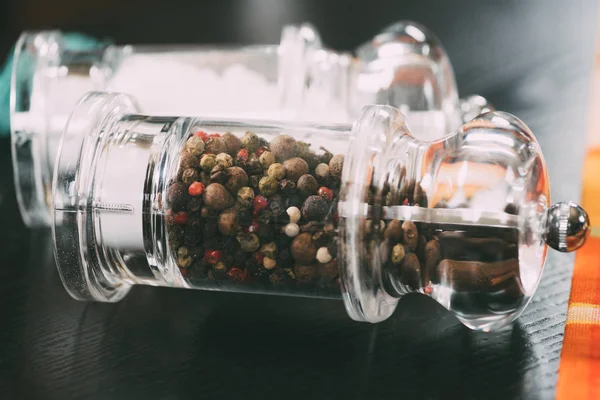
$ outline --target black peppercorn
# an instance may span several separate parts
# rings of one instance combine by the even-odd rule
[[[216,222],[208,221],[204,224],[202,232],[204,237],[207,238],[213,237],[218,234],[218,227]],[[206,245],[208,249],[210,246]]]
[[[175,212],[183,210],[187,204],[189,197],[187,189],[183,183],[179,182],[175,182],[168,188],[167,193],[167,202],[169,206]]]
[[[313,195],[307,198],[304,202],[302,206],[302,216],[307,220],[312,221],[310,220],[316,221],[323,220],[329,212],[329,205],[327,201],[323,198],[319,196]]]
[[[244,187],[247,187],[248,183],[248,176],[242,168],[238,167],[231,167],[226,169],[229,177],[225,185],[228,190],[233,194],[237,194],[238,190]]]
[[[247,226],[251,224],[252,222],[252,214],[250,210],[246,209],[239,209],[238,212],[237,218],[238,222],[241,226]]]
[[[182,177],[182,179],[183,183],[189,186],[193,182],[198,180],[198,173],[195,168],[188,168],[183,172]]]
[[[201,241],[202,237],[201,232],[198,228],[190,226],[188,226],[184,228],[184,244],[187,246],[193,246],[198,245]]]
[[[304,174],[298,179],[297,186],[298,191],[304,196],[309,196],[317,193],[318,188],[319,190],[319,185],[314,176],[308,174]]]
[[[187,205],[187,210],[191,212],[199,212],[202,206],[202,198],[200,197],[191,197],[188,202]]]
[[[187,152],[184,152],[181,157],[180,160],[180,167],[182,171],[188,168],[195,168],[199,166],[200,159],[199,157]]]
[[[189,270],[189,278],[192,280],[201,280],[207,278],[209,267],[210,269],[210,264],[203,260],[198,260],[193,263]]]
[[[221,136],[222,141],[225,143],[226,150],[227,148],[226,152],[233,157],[235,156],[242,146],[242,144],[239,138],[232,133],[228,132]]]

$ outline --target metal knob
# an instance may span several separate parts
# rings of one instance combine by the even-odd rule
[[[579,249],[585,242],[590,229],[590,221],[587,212],[580,206],[573,202],[562,202],[552,205],[547,212],[547,219],[545,240],[548,245],[554,249],[563,252],[570,252]]]

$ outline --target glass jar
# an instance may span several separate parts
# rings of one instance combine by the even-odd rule
[[[420,141],[410,134],[399,111],[389,106],[367,106],[354,124],[312,124],[184,117],[156,117],[140,115],[131,97],[120,94],[88,93],[74,110],[62,138],[53,182],[55,255],[62,280],[69,293],[76,299],[112,302],[122,299],[133,284],[343,299],[349,315],[357,321],[379,322],[389,317],[401,296],[414,291],[429,296],[454,313],[469,329],[488,330],[506,325],[519,315],[537,288],[546,257],[547,244],[560,251],[573,251],[583,244],[590,226],[586,212],[574,203],[550,204],[549,183],[542,154],[533,134],[521,121],[506,113],[489,112],[463,125],[457,132],[436,141]]]
[[[416,23],[402,22],[386,29],[359,49],[356,56],[323,48],[318,34],[310,25],[284,26],[279,45],[236,47],[142,45],[117,46],[102,44],[86,50],[69,45],[58,31],[22,34],[16,46],[11,85],[11,132],[16,191],[22,216],[28,226],[50,225],[51,174],[60,135],[69,114],[79,98],[89,90],[104,90],[128,93],[135,97],[143,112],[152,115],[193,115],[273,118],[291,120],[347,122],[356,117],[363,105],[372,103],[391,104],[403,110],[414,133],[430,138],[436,138],[458,127],[462,116],[470,118],[491,107],[468,99],[459,103],[454,76],[447,55],[434,35]]]

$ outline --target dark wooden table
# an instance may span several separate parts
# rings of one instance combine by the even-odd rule
[[[202,398],[553,398],[556,383],[572,269],[572,257],[550,254],[540,288],[529,307],[513,327],[492,334],[474,333],[461,326],[452,315],[425,297],[409,296],[402,300],[394,317],[378,325],[357,324],[348,318],[341,302],[138,287],[121,304],[86,304],[73,301],[64,290],[55,269],[49,232],[25,230],[18,215],[13,186],[8,139],[1,139],[0,152],[0,397],[6,399],[37,398],[61,399]],[[442,39],[455,67],[461,94],[479,93],[488,97],[498,108],[518,115],[532,128],[545,152],[555,201],[579,198],[579,179],[584,149],[586,104],[593,61],[597,9],[594,0],[554,0],[486,2],[480,1],[282,1],[121,1],[107,0],[100,2],[24,0],[0,4],[4,32],[0,45],[6,51],[22,29],[55,27],[114,37],[119,42],[277,42],[282,23],[313,21],[329,46],[349,50],[385,25],[399,19],[414,19],[431,28]]]

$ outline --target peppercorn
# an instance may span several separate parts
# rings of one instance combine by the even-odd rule
[[[226,277],[227,267],[224,262],[220,261],[213,265],[212,269],[214,278],[220,280],[225,278]]]
[[[210,137],[206,140],[205,145],[206,145],[205,150],[206,153],[218,154],[227,152],[227,148],[224,141],[219,137]]]
[[[289,237],[293,237],[297,236],[300,232],[300,230],[299,226],[295,223],[288,223],[284,228],[284,233]]]
[[[227,236],[234,235],[238,232],[240,228],[237,219],[237,212],[234,208],[230,208],[225,210],[219,215],[218,222],[218,228],[220,233]]]
[[[326,200],[319,196],[314,195],[308,197],[304,202],[302,206],[302,215],[306,220],[311,221],[319,221],[324,219],[328,213],[329,209],[329,205]]]
[[[241,249],[247,252],[253,252],[257,250],[260,246],[260,242],[259,238],[256,234],[252,233],[239,233],[236,238],[240,244]]]
[[[224,168],[228,168],[233,166],[233,161],[232,157],[228,154],[223,152],[218,154],[215,159],[217,163],[217,165],[220,165],[224,167]]]
[[[300,231],[303,232],[307,232],[313,234],[319,231],[322,231],[323,225],[324,224],[320,221],[309,221],[309,222],[300,226]]]
[[[176,224],[180,225],[184,225],[188,222],[189,218],[189,214],[188,213],[184,211],[180,211],[180,212],[175,213],[173,217],[173,222]]]
[[[342,173],[343,168],[344,156],[338,154],[331,158],[330,162],[329,163],[329,173],[334,177],[340,177]]]
[[[333,198],[333,191],[330,189],[326,187],[320,187],[317,192],[318,195],[326,200],[331,201]]]
[[[188,168],[184,170],[181,178],[184,184],[189,185],[198,179],[198,174],[195,168]]]
[[[211,221],[207,221],[202,227],[203,237],[208,238],[214,237],[214,236],[218,234],[218,226],[216,222]]]
[[[258,137],[255,133],[251,132],[246,132],[246,133],[241,139],[241,144],[246,148],[252,153],[256,151],[260,145],[260,141]]]
[[[316,194],[319,186],[316,180],[312,175],[308,174],[304,174],[298,179],[297,184],[297,188],[300,193],[301,194],[306,197],[311,195]]]
[[[261,164],[258,157],[254,154],[251,154],[247,163],[246,169],[249,174],[262,175],[263,173],[262,165]]]
[[[190,185],[188,189],[188,194],[191,196],[201,196],[205,188],[205,185],[201,182],[193,181]]]
[[[180,160],[180,164],[181,172],[188,168],[194,168],[198,167],[200,157],[194,155],[188,152],[184,152],[181,156]]]
[[[253,210],[254,214],[257,214],[261,211],[267,208],[268,204],[268,200],[263,196],[260,195],[256,195],[253,200]]]
[[[208,138],[208,134],[205,132],[200,130],[196,132],[195,131],[194,135],[200,137],[204,142]]]
[[[200,197],[192,197],[188,202],[186,208],[191,212],[199,212],[202,206],[202,198]]]
[[[275,268],[269,276],[269,280],[272,285],[277,288],[281,287],[285,287],[293,282],[293,278],[290,277],[289,273],[279,268]]]
[[[249,153],[247,149],[243,148],[237,152],[237,153],[235,161],[236,161],[236,165],[244,165],[248,162],[249,158]]]
[[[268,177],[263,177],[259,182],[259,190],[263,196],[270,196],[276,193],[278,188],[278,183],[276,179],[266,176]]]
[[[280,135],[271,140],[270,147],[271,151],[275,156],[278,162],[282,162],[295,156],[296,154],[296,143],[295,139],[287,135]]]
[[[403,242],[409,252],[414,252],[417,248],[419,236],[416,226],[412,221],[407,220],[402,223],[403,237]]]
[[[194,246],[198,245],[201,241],[202,237],[200,229],[200,227],[196,227],[186,226],[184,229],[184,244],[187,246]]]
[[[384,233],[384,238],[390,240],[394,244],[402,241],[403,237],[402,223],[399,220],[395,219],[388,222],[387,227]]]
[[[205,219],[216,219],[216,218],[218,215],[218,211],[212,209],[212,208],[204,206],[205,207],[202,207],[200,212],[200,216]]]
[[[257,217],[256,215],[256,219],[258,222],[266,227],[270,224],[272,216],[272,212],[269,210],[263,210]]]
[[[222,258],[223,254],[221,250],[206,250],[204,256],[204,260],[211,264],[215,264],[219,262]]]
[[[418,259],[416,255],[412,253],[408,253],[405,257],[400,268],[401,270],[400,281],[404,284],[410,287],[411,289],[416,290],[422,287],[421,281],[421,277],[420,264]]]
[[[205,204],[213,209],[218,210],[222,210],[232,206],[234,201],[231,195],[224,186],[218,183],[213,183],[207,186],[203,194],[203,200]]]
[[[229,179],[229,174],[226,168],[222,165],[217,164],[211,171],[210,173],[210,177],[211,181],[217,183],[221,184],[225,184]]]
[[[181,182],[175,182],[168,188],[167,193],[167,203],[173,211],[179,211],[185,208],[186,204],[189,199],[186,186]]]
[[[168,236],[168,241],[170,248],[176,248],[182,245],[183,244],[184,236],[184,229],[182,226],[178,225],[174,225],[169,227]]]
[[[245,186],[247,187],[241,187],[237,192],[237,201],[240,206],[241,207],[247,209],[251,208],[252,206],[253,201],[255,197],[254,191],[249,187]]]
[[[325,179],[329,177],[329,167],[328,165],[324,163],[319,163],[315,169],[315,176],[321,180]]]
[[[277,246],[275,242],[268,242],[270,243],[263,244],[260,248],[260,252],[267,257],[274,259],[277,255]]]
[[[288,198],[288,206],[292,206],[296,207],[300,209],[302,206],[304,202],[303,197],[298,194],[290,194]]]
[[[200,160],[199,164],[201,169],[206,172],[210,172],[217,164],[216,155],[214,154],[204,154]]]
[[[339,271],[337,263],[337,260],[333,259],[326,263],[318,264],[317,267],[318,274],[323,280],[328,281],[333,281],[339,275]]]
[[[269,257],[265,256],[263,260],[263,267],[268,270],[272,270],[276,265],[276,260]]]
[[[193,263],[189,269],[189,278],[193,280],[199,280],[207,278],[208,270],[211,265],[204,260],[198,260]]]
[[[296,223],[300,220],[301,216],[301,212],[299,208],[294,206],[290,207],[286,210],[286,211],[290,218],[290,222],[292,223]]]
[[[281,192],[289,196],[295,193],[296,188],[296,184],[292,180],[286,179],[284,179],[279,182],[278,187]],[[300,199],[300,203],[301,205],[301,201]]]
[[[263,169],[267,169],[276,162],[275,156],[272,152],[268,151],[264,151],[259,157],[259,162],[260,162]]]
[[[397,265],[401,264],[405,256],[405,250],[403,245],[401,244],[397,244],[392,247],[391,262]]]
[[[299,263],[310,263],[314,261],[316,255],[317,249],[312,239],[312,235],[308,233],[302,233],[295,237],[291,245],[290,251],[294,259]]]
[[[268,168],[267,175],[280,181],[284,178],[286,174],[286,170],[282,163],[272,163]]]
[[[316,265],[308,264],[309,265],[301,264],[295,264],[293,270],[297,282],[302,283],[307,283],[311,282],[316,278],[318,273],[318,269]]]
[[[330,262],[332,259],[332,257],[327,248],[328,247],[321,247],[317,250],[316,257],[318,262],[324,264]],[[313,242],[314,240],[314,235],[313,237]]]
[[[226,151],[229,155],[234,156],[235,156],[242,146],[242,144],[239,138],[232,133],[228,132],[221,136],[222,141],[225,143]]]
[[[248,176],[245,171],[241,168],[236,166],[237,167],[229,167],[226,171],[229,177],[225,185],[228,190],[232,193],[236,193],[239,189],[248,185]]]
[[[294,157],[286,160],[282,163],[286,170],[286,177],[292,181],[297,182],[299,178],[309,172],[309,167],[306,161],[298,157]]]
[[[210,179],[210,174],[209,172],[201,171],[199,175],[199,181],[204,184],[205,187],[212,183]]]
[[[251,224],[252,222],[252,215],[249,209],[238,209],[237,212],[237,219],[240,226],[247,226]]]
[[[185,147],[187,151],[191,154],[195,156],[199,156],[204,152],[205,148],[205,143],[200,137],[196,136],[192,136],[187,139],[187,140],[185,144]]]

